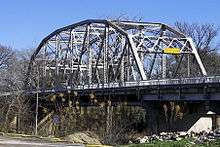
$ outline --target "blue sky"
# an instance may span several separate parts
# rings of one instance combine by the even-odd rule
[[[171,25],[176,21],[182,21],[200,23],[209,23],[217,25],[220,25],[220,0],[2,0],[0,4],[0,44],[6,45],[18,50],[32,48],[36,47],[41,42],[42,38],[54,30],[63,26],[77,22],[85,19],[98,18],[115,17],[126,14],[131,17],[139,16],[143,17],[144,21],[160,22],[167,23]],[[218,37],[219,41],[220,37]]]

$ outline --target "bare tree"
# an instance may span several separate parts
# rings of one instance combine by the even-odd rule
[[[217,43],[216,39],[219,32],[219,27],[216,26],[212,24],[202,24],[194,23],[192,24],[184,22],[176,22],[175,25],[176,29],[188,36],[192,38],[199,53],[205,67],[209,75],[213,75],[220,74],[220,69],[219,71],[220,65],[220,56],[218,52],[220,48],[218,47],[220,47]]]
[[[1,70],[6,68],[9,67],[15,58],[15,57],[14,53],[10,47],[5,47],[7,46],[0,45],[0,68]]]
[[[16,129],[21,128],[21,123],[23,120],[27,115],[28,102],[23,95],[22,91],[23,89],[27,65],[29,61],[29,59],[24,59],[24,57],[19,55],[9,47],[1,46],[0,47],[0,93],[2,93],[9,92],[10,94],[6,96],[0,96],[0,102],[1,110],[0,115],[1,117],[0,126],[2,125],[4,130],[6,131],[11,130],[9,124],[14,120],[16,120]]]
[[[219,30],[219,28],[212,24],[199,24],[195,23],[191,24],[184,22],[177,22],[176,21],[175,26],[179,31],[192,38],[198,50],[198,52],[202,55],[212,52],[216,51],[219,49],[218,46],[214,45],[216,37],[217,37]]]

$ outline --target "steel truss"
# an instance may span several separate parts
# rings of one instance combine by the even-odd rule
[[[28,73],[28,82],[32,85],[35,81],[36,73],[40,73],[40,87],[72,86],[73,86],[98,84],[103,85],[109,83],[117,83],[122,84],[126,82],[141,81],[158,78],[170,78],[180,76],[185,77],[199,74],[197,71],[192,74],[192,70],[199,69],[200,75],[207,76],[206,72],[192,39],[164,24],[160,23],[137,22],[125,21],[95,20],[86,20],[59,29],[53,32],[43,39],[32,56],[29,64]],[[179,48],[179,54],[166,54],[164,51],[165,48]],[[197,66],[193,66],[191,60],[194,60],[195,58],[197,62]]]

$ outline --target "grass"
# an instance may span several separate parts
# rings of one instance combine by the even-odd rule
[[[136,144],[124,145],[120,147],[220,147],[220,140],[218,140],[210,142],[206,142],[203,144],[195,144],[190,141],[191,140],[184,139],[180,141],[154,141],[150,143],[140,144]]]
[[[154,141],[154,142],[143,144],[136,144],[126,145],[126,147],[184,147],[188,145],[186,144],[190,144],[186,141],[162,141],[164,142],[160,141]]]

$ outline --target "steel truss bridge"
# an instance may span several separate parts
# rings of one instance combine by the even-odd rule
[[[129,97],[130,101],[143,100],[219,100],[220,88],[220,77],[216,76],[207,76],[207,73],[194,44],[192,39],[165,24],[158,23],[123,21],[101,20],[86,20],[56,30],[43,39],[32,56],[29,64],[27,80],[27,86],[30,92],[34,93],[38,92],[43,93],[57,93],[61,92],[72,93],[78,92],[78,96],[85,97],[92,93],[100,97],[110,95],[116,97]]]

